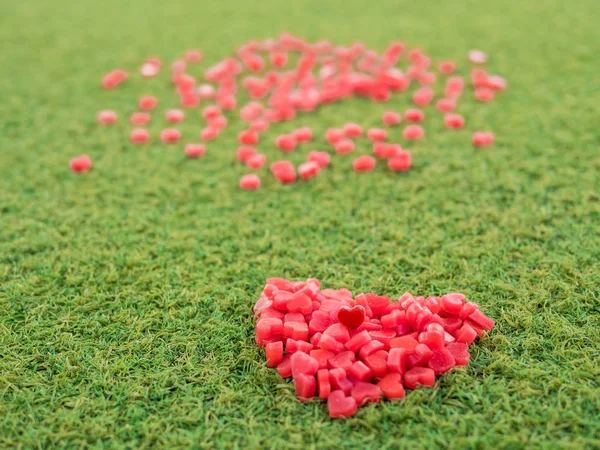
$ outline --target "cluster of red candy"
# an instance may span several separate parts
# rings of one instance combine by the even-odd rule
[[[442,115],[445,127],[449,129],[464,128],[465,119],[454,111],[464,91],[465,79],[456,73],[456,63],[448,60],[440,62],[434,70],[431,58],[419,49],[406,49],[402,42],[393,42],[380,54],[357,42],[347,47],[335,46],[325,40],[312,44],[284,32],[277,40],[251,41],[238,48],[235,54],[206,69],[201,83],[186,69],[203,61],[203,53],[193,49],[171,64],[169,76],[182,108],[195,109],[206,103],[200,114],[206,125],[199,133],[199,141],[185,144],[185,153],[190,159],[205,155],[207,142],[215,139],[229,126],[225,112],[238,108],[238,92],[244,90],[249,101],[238,109],[246,128],[238,133],[237,159],[251,169],[261,169],[267,162],[267,156],[256,149],[262,135],[274,123],[293,120],[299,112],[312,112],[322,105],[358,96],[386,103],[394,93],[404,92],[416,84],[412,99],[416,107],[403,112],[385,111],[381,123],[388,128],[408,122],[401,135],[407,141],[420,140],[426,135],[421,123],[426,119],[424,109],[438,97],[435,107]],[[383,128],[370,128],[364,133],[362,127],[351,122],[342,127],[327,129],[325,139],[337,154],[352,153],[356,146],[355,140],[364,134],[370,140],[374,156],[386,160],[390,170],[403,171],[411,167],[411,154],[397,143],[386,142],[389,133]],[[297,168],[285,160],[271,162],[271,172],[279,182],[288,183],[313,177],[329,164],[330,153],[313,151],[308,154],[307,161]],[[486,55],[474,49],[468,56],[472,66],[470,76],[475,99],[486,103],[494,99],[495,93],[507,88],[503,77],[488,74],[480,65],[486,62]],[[150,132],[145,127],[152,119],[150,112],[158,107],[159,101],[155,96],[145,95],[138,99],[138,110],[132,113],[128,121],[136,127],[129,133],[132,144],[144,144],[151,140]],[[310,142],[314,137],[311,128],[302,127],[289,134],[282,134],[275,139],[275,146],[284,153],[292,152],[301,144]],[[103,77],[102,87],[113,90],[129,78],[128,72],[117,68]],[[144,61],[140,69],[141,77],[154,78],[163,70],[161,58],[152,57]],[[352,167],[357,171],[370,171],[376,166],[376,158],[364,154],[356,158]],[[163,143],[177,143],[183,138],[178,128],[168,127],[161,130],[160,139]],[[471,142],[478,147],[491,145],[494,140],[493,132],[475,131]],[[185,120],[186,114],[182,109],[168,109],[163,116],[168,124],[178,124]],[[83,173],[91,168],[91,158],[83,155],[70,161],[72,170]],[[103,109],[96,118],[100,124],[109,125],[118,122],[117,112]],[[243,176],[239,184],[244,189],[257,189],[261,181],[255,173]],[[445,78],[443,86],[433,89],[441,76]]]
[[[493,328],[495,322],[482,312],[477,304],[465,301],[465,296],[457,293],[425,298],[406,293],[393,303],[389,297],[372,294],[360,294],[354,297],[348,289],[321,289],[319,280],[312,278],[304,282],[292,282],[282,278],[269,278],[253,309],[257,317],[256,330],[256,343],[265,348],[267,365],[276,368],[282,378],[293,377],[296,394],[301,402],[317,396],[327,401],[330,417],[347,417],[353,415],[359,406],[371,402],[378,402],[382,396],[391,400],[404,398],[405,388],[414,389],[420,386],[433,386],[437,375],[441,375],[456,366],[467,366],[470,356],[467,348],[474,340]]]

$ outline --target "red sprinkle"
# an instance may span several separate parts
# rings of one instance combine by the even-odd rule
[[[236,97],[232,95],[228,95],[222,96],[217,95],[216,100],[217,103],[222,109],[227,111],[232,110],[237,106],[237,102]]]
[[[140,74],[145,78],[151,78],[157,75],[160,71],[162,67],[162,61],[157,57],[150,57],[144,62],[140,68]]]
[[[359,172],[369,172],[375,169],[376,161],[372,156],[367,155],[363,155],[356,158],[353,162],[353,167],[354,171]]]
[[[196,108],[198,107],[200,103],[200,99],[198,95],[192,92],[193,93],[183,93],[180,97],[180,105],[185,108]]]
[[[150,122],[151,118],[150,114],[143,112],[134,112],[130,117],[130,122],[131,124],[139,126],[148,124]]]
[[[422,110],[416,109],[407,109],[404,114],[405,121],[406,120],[412,122],[423,122],[425,118],[425,114]]]
[[[301,178],[305,180],[309,179],[317,175],[320,171],[321,167],[317,162],[310,161],[300,164],[298,169],[298,173]]]
[[[178,109],[170,109],[166,111],[165,115],[165,119],[167,122],[174,123],[180,123],[184,121],[185,115],[183,111]]]
[[[178,142],[181,138],[181,132],[178,130],[174,128],[167,128],[163,130],[162,129],[160,136],[161,141],[164,143],[174,143]]]
[[[297,143],[305,143],[311,141],[313,138],[313,134],[311,128],[307,127],[302,127],[297,129],[292,132],[292,136],[296,139]]]
[[[464,127],[465,120],[464,119],[461,115],[457,114],[449,113],[444,116],[444,123],[446,128],[451,129],[460,129]]]
[[[196,80],[193,76],[184,73],[180,73],[173,76],[172,81],[176,86],[179,94],[188,93],[193,93],[196,84]]]
[[[484,87],[480,87],[482,88],[477,88],[474,93],[475,98],[479,101],[482,102],[490,102],[494,99],[495,95],[495,91],[491,89]]]
[[[266,163],[267,162],[267,158],[265,154],[261,153],[257,153],[251,156],[245,161],[247,166],[254,169],[259,169],[263,167]]]
[[[140,74],[145,78],[151,78],[157,75],[160,71],[160,67],[157,66],[153,64],[146,62],[140,68]]]
[[[454,111],[456,107],[456,102],[454,99],[450,98],[444,98],[439,100],[438,100],[436,104],[436,108],[441,112],[445,113]]]
[[[207,120],[207,122],[208,126],[216,129],[220,131],[226,128],[228,124],[226,117],[222,116],[216,116],[218,117],[211,118]]]
[[[468,57],[469,61],[474,64],[483,64],[487,62],[487,57],[485,53],[479,50],[474,49],[469,52]]]
[[[158,101],[156,97],[150,95],[146,95],[141,97],[140,97],[138,102],[139,108],[145,111],[151,110],[155,108],[158,104]]]
[[[238,161],[242,162],[246,162],[250,157],[255,155],[257,153],[255,148],[251,146],[240,146],[237,151],[236,154]]]
[[[204,141],[209,141],[213,140],[218,136],[219,132],[218,128],[210,127],[211,126],[204,128],[200,133],[200,138]]]
[[[433,99],[434,95],[433,89],[427,86],[420,88],[416,91],[414,93],[412,97],[414,103],[418,106],[423,107],[429,105]]]
[[[345,134],[344,130],[337,128],[330,128],[326,130],[325,137],[327,142],[332,145],[341,140],[345,138]]]
[[[185,54],[185,60],[189,63],[200,63],[203,59],[203,54],[201,51],[194,49],[190,49],[192,50],[188,50]]]
[[[286,66],[288,61],[288,56],[286,52],[276,51],[275,51],[269,54],[271,65],[274,67],[278,68],[282,68]]]
[[[494,143],[495,137],[492,132],[479,131],[473,133],[472,142],[474,146],[479,147],[484,147],[492,145]]]
[[[204,155],[206,152],[206,148],[204,144],[196,143],[190,143],[185,145],[185,153],[188,158],[197,158]]]
[[[260,133],[260,132],[264,132],[268,130],[270,125],[269,122],[263,119],[257,119],[250,124],[250,129]]]
[[[355,148],[355,144],[352,140],[348,139],[344,139],[337,141],[334,145],[335,151],[339,154],[343,154],[353,152]]]
[[[397,152],[395,156],[388,160],[388,166],[390,170],[397,171],[405,171],[411,168],[411,151],[402,150]]]
[[[175,60],[171,65],[171,72],[174,77],[176,76],[184,73],[187,65],[186,61],[179,59],[181,60]]]
[[[111,110],[103,110],[98,113],[97,118],[98,123],[106,125],[109,124],[113,124],[117,122],[117,113]]]
[[[393,158],[397,152],[402,150],[401,146],[398,144],[382,142],[373,142],[373,152],[377,157],[385,159]]]
[[[502,91],[506,89],[507,85],[507,84],[506,80],[502,77],[498,76],[489,76],[487,80],[487,87],[494,90],[498,91]]]
[[[275,178],[282,183],[292,183],[296,181],[296,171],[292,163],[285,160],[281,160],[271,164],[270,169]]]
[[[419,140],[423,138],[425,134],[425,133],[422,127],[418,125],[409,125],[404,129],[403,134],[404,139],[409,140]]]
[[[82,173],[90,171],[92,167],[92,163],[91,158],[87,155],[81,155],[71,159],[69,164],[72,171],[76,173]]]
[[[208,100],[214,98],[216,92],[215,88],[211,85],[207,84],[203,84],[198,86],[197,91],[198,97],[202,100]]]
[[[477,68],[471,71],[471,82],[474,88],[483,88],[488,86],[488,74],[486,70]]]
[[[259,136],[257,132],[253,130],[249,129],[243,131],[238,134],[238,142],[245,145],[252,145],[250,146],[256,145],[259,141]]]
[[[141,128],[136,128],[131,131],[130,135],[130,139],[132,143],[137,144],[142,144],[147,143],[150,139],[150,135],[148,131],[148,130]]]
[[[263,106],[259,103],[255,102],[251,102],[242,107],[240,111],[240,115],[241,119],[247,122],[251,122],[257,119],[261,116],[263,111]]]
[[[117,69],[110,72],[103,77],[102,82],[102,86],[106,89],[112,89],[116,87],[123,82],[127,80],[129,75],[128,72],[122,69]]]
[[[441,61],[438,65],[438,69],[441,73],[446,74],[451,74],[455,72],[456,70],[456,64],[455,62],[450,60],[445,60],[447,61]]]
[[[386,130],[379,128],[369,128],[367,131],[367,135],[368,139],[374,142],[378,141],[382,141],[388,138],[388,133]]]
[[[458,76],[454,76],[447,79],[444,93],[445,97],[452,98],[456,99],[460,97],[464,88],[464,81],[462,77]]]
[[[437,80],[437,76],[434,73],[430,72],[424,72],[420,74],[419,79],[422,85],[430,85],[434,84]]]
[[[398,113],[393,111],[387,111],[383,113],[382,120],[383,124],[387,126],[392,126],[400,124],[402,120],[402,116]]]
[[[363,130],[361,126],[355,123],[348,123],[344,125],[343,130],[345,137],[352,138],[360,137],[363,133]]]
[[[330,155],[326,152],[313,151],[309,152],[307,160],[316,162],[322,168],[324,168],[328,166],[330,162]]]
[[[246,174],[240,178],[239,187],[244,190],[255,190],[259,188],[261,184],[260,178],[255,174]]]
[[[285,134],[277,137],[275,141],[275,145],[284,152],[288,153],[294,151],[296,147],[297,143],[296,138],[291,134]]]
[[[202,112],[202,117],[207,120],[215,118],[221,115],[221,110],[218,106],[212,105],[205,107]]]

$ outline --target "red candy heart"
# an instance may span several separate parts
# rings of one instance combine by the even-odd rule
[[[385,376],[377,383],[385,397],[390,400],[395,399],[399,399],[404,398],[405,394],[404,388],[402,382],[402,376],[398,373],[390,373]]]
[[[342,390],[336,390],[329,395],[328,400],[328,408],[330,417],[335,418],[346,417],[350,417],[356,412],[357,408],[357,403],[355,399],[351,396],[346,397],[346,396]]]
[[[365,309],[362,305],[357,305],[353,307],[345,306],[340,307],[337,314],[337,317],[340,323],[351,329],[355,329],[362,325],[364,321],[365,317]]]

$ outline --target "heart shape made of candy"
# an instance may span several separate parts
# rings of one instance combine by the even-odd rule
[[[354,307],[347,306],[343,306],[339,308],[337,315],[339,322],[351,329],[355,329],[362,325],[364,321],[365,317],[365,310],[363,306],[359,305],[352,306]]]
[[[319,280],[311,278],[305,281],[290,281],[283,278],[269,278],[254,308],[256,319],[256,343],[265,349],[267,365],[276,368],[282,378],[292,377],[298,399],[303,402],[317,396],[328,402],[329,415],[333,418],[352,416],[360,405],[379,402],[382,396],[389,400],[402,399],[406,388],[415,389],[420,386],[433,386],[437,377],[457,366],[467,366],[470,356],[468,348],[478,336],[482,337],[493,328],[495,321],[483,314],[477,304],[470,302],[461,293],[451,293],[441,296],[420,297],[405,292],[395,303],[388,297],[370,293],[354,295],[347,289],[322,289]]]

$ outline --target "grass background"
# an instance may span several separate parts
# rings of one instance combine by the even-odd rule
[[[600,35],[595,20],[600,10],[597,0],[497,1],[331,1],[120,1],[32,0],[0,3],[0,413],[0,448],[297,448],[600,448],[599,171]],[[336,157],[332,169],[311,182],[281,187],[265,175],[262,191],[239,192],[235,184],[244,170],[232,161],[238,120],[201,161],[185,161],[180,146],[152,145],[136,148],[128,144],[126,119],[140,93],[157,93],[166,108],[175,100],[165,79],[143,82],[136,75],[118,91],[104,92],[97,87],[101,75],[115,66],[135,70],[145,56],[157,54],[169,61],[191,46],[203,49],[208,61],[217,61],[246,40],[274,37],[286,29],[312,40],[328,38],[342,45],[359,39],[379,51],[396,38],[423,49],[435,58],[455,58],[464,64],[467,50],[480,47],[490,55],[489,69],[508,78],[509,90],[488,106],[467,99],[460,108],[469,123],[464,131],[444,132],[438,115],[431,111],[425,140],[414,146],[414,169],[407,174],[354,174],[350,158]],[[364,407],[349,421],[329,421],[324,403],[297,403],[291,385],[265,366],[263,352],[254,345],[251,308],[267,276],[319,277],[325,286],[386,294],[464,292],[498,322],[493,332],[474,346],[471,365],[444,375],[433,389],[416,390],[401,402]],[[300,125],[311,125],[317,134],[351,120],[367,126],[378,123],[383,109],[407,107],[407,96],[397,96],[388,106],[353,100],[272,128],[266,140]],[[69,157],[88,152],[96,164],[93,172],[79,177],[68,172]],[[473,150],[469,133],[482,127],[494,130],[498,141],[491,149]],[[94,124],[97,110],[114,107],[123,118],[115,128],[101,130]],[[182,126],[185,138],[194,139],[201,123],[196,116]],[[155,138],[162,121],[156,119],[152,127]]]

